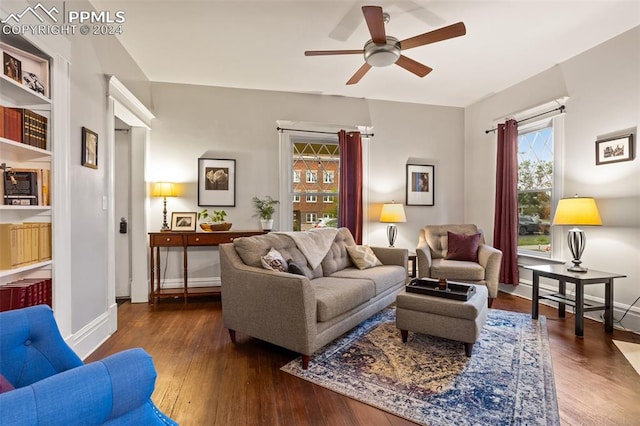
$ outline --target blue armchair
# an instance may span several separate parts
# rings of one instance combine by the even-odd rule
[[[156,373],[151,357],[141,348],[123,351],[96,362],[85,365],[62,338],[50,308],[44,304],[32,307],[0,313],[0,372],[15,389],[0,394],[0,424],[8,425],[178,425],[159,411],[150,398],[155,385]]]

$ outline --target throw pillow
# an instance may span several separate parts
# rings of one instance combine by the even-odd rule
[[[380,261],[375,255],[373,251],[369,246],[365,245],[347,246],[346,248],[349,255],[352,260],[358,269],[367,269],[376,266],[383,265]]]
[[[456,260],[478,262],[478,257],[477,253],[479,247],[481,234],[480,233],[468,235],[452,233],[453,232],[448,232],[448,250],[445,259],[452,260]]]
[[[10,391],[15,389],[13,385],[1,374],[0,375],[0,394]]]
[[[306,275],[302,267],[296,263],[291,259],[289,259],[288,262],[288,272],[294,274],[305,276]]]
[[[281,253],[273,248],[271,248],[269,252],[265,255],[261,257],[261,261],[263,268],[267,269],[282,272],[286,272],[288,269],[288,265]]]

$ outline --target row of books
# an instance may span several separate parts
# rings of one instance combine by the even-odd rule
[[[31,279],[24,279],[12,282],[4,285],[0,285],[0,312],[22,308],[42,304],[46,304],[52,307],[52,282],[51,278],[35,278]]]
[[[0,191],[3,195],[5,205],[40,206],[50,206],[50,195],[49,191],[50,185],[50,169],[11,168],[2,172],[2,177],[0,180]]]
[[[51,259],[52,252],[51,223],[45,222],[27,222],[19,224],[0,223],[0,270],[6,270],[46,261]]]
[[[13,141],[22,143],[47,150],[48,118],[25,108],[14,108],[0,105],[0,136]]]

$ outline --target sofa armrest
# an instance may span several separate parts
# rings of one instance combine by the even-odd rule
[[[237,254],[232,243],[219,245],[222,288],[222,302],[223,322],[225,327],[272,343],[306,355],[311,355],[315,349],[314,344],[316,336],[317,307],[314,290],[308,278],[304,276],[272,271],[245,265]]]
[[[391,247],[371,247],[371,248],[378,259],[385,265],[394,265],[403,266],[406,270],[408,267],[408,250],[406,249]]]
[[[432,263],[431,251],[427,243],[422,238],[421,240],[416,248],[416,252],[418,271],[418,277],[425,278],[430,278],[430,270]]]
[[[489,245],[483,244],[479,246],[478,253],[478,262],[485,270],[485,279],[487,287],[489,291],[489,297],[493,298],[497,297],[498,291],[500,270],[503,255],[501,251]]]
[[[0,395],[0,409],[3,423],[11,424],[32,425],[44,424],[51,425],[99,425],[111,422],[117,423],[117,419],[126,417],[136,424],[177,425],[172,420],[160,413],[150,400],[155,385],[156,373],[151,357],[142,349],[131,349],[111,356],[99,361],[77,367],[49,377],[32,384]],[[136,416],[131,416],[132,411]]]

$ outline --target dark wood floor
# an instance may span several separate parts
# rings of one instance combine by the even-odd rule
[[[125,303],[118,307],[118,331],[85,361],[90,362],[127,348],[142,347],[152,355],[158,374],[153,400],[161,410],[183,425],[408,425],[412,423],[284,373],[279,368],[296,357],[294,353],[242,335],[236,345],[231,344],[227,331],[222,325],[220,298],[202,299],[193,299],[186,305],[180,300],[164,300],[154,311],[149,305]],[[575,338],[572,317],[569,313],[566,319],[558,319],[556,310],[542,305],[540,313],[548,317],[548,327],[560,414],[563,425],[640,425],[640,377],[613,344],[612,339],[640,343],[640,335],[616,330],[612,336],[605,334],[601,323],[585,320],[585,338]],[[530,313],[530,301],[501,293],[492,308]]]

